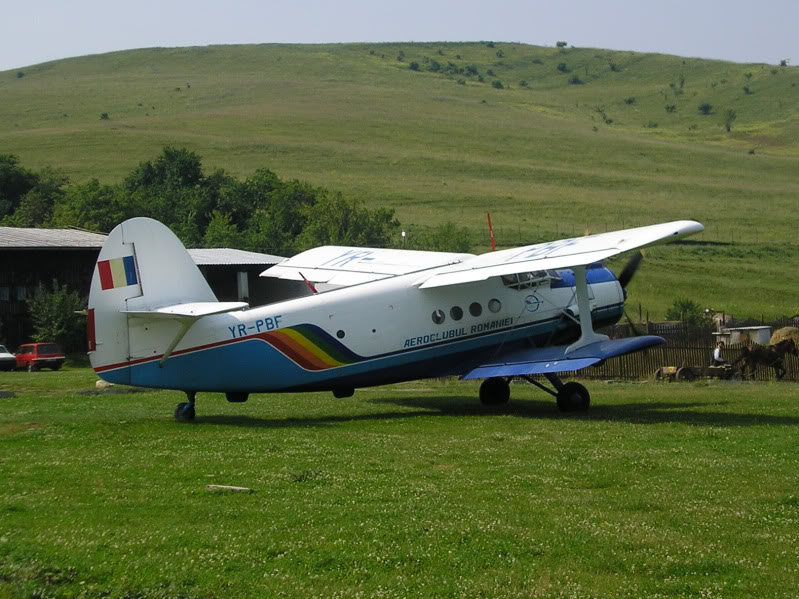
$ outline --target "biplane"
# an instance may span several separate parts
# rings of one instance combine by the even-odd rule
[[[174,409],[177,420],[193,420],[197,392],[222,392],[230,402],[245,402],[252,393],[330,391],[337,397],[351,397],[356,389],[424,378],[455,376],[465,379],[483,379],[478,396],[484,404],[502,404],[510,399],[510,380],[520,376],[554,396],[560,411],[588,410],[590,394],[580,382],[563,382],[559,374],[599,364],[611,358],[662,344],[663,338],[647,335],[613,340],[595,330],[617,322],[623,317],[627,286],[641,261],[638,251],[618,277],[601,262],[616,255],[702,232],[703,226],[695,221],[677,221],[478,254],[325,246],[305,251],[264,271],[261,276],[307,282],[309,294],[252,308],[245,302],[219,302],[179,239],[164,225],[150,218],[134,218],[121,223],[109,235],[99,255],[90,290],[88,317],[89,354],[92,366],[101,378],[112,383],[183,391],[188,398]]]

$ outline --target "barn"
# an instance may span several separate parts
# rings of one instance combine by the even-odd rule
[[[35,294],[40,285],[51,286],[53,279],[87,296],[96,261],[105,239],[106,235],[71,229],[43,229],[0,227],[0,341],[12,349],[30,340],[33,329],[26,300]],[[224,248],[220,249],[193,249],[188,251],[220,301],[248,301],[251,307],[310,293],[301,282],[259,277],[260,272],[283,260],[283,257]]]

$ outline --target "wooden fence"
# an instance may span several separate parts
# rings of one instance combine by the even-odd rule
[[[622,356],[608,360],[602,365],[564,374],[571,377],[593,379],[643,380],[654,377],[657,370],[665,366],[682,367],[688,366],[700,370],[710,366],[715,343],[715,339],[709,332],[689,330],[680,323],[657,324],[649,323],[648,332],[666,338],[666,345]],[[784,380],[799,381],[799,358],[786,354],[784,362],[787,371]],[[755,380],[776,380],[773,369],[758,365],[755,375]],[[728,361],[735,361],[741,354],[741,345],[737,344],[725,348],[723,356]],[[618,325],[601,331],[615,338],[629,335],[626,325]],[[775,323],[766,323],[778,328],[786,325],[782,321]],[[648,329],[645,323],[641,328]]]

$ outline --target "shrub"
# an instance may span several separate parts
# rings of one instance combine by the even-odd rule
[[[497,49],[496,56],[499,58],[503,58],[504,56],[504,51],[500,49],[498,51]]]
[[[658,123],[650,120],[645,126],[647,128],[656,128],[658,127]]]
[[[534,64],[543,64],[543,62],[540,58],[536,58],[532,60],[533,65]]]
[[[520,87],[526,87],[528,86],[528,82],[525,80],[521,80],[519,83]]]
[[[419,71],[420,67],[418,62],[414,61],[412,61],[409,65],[409,69],[415,71]]]
[[[495,46],[494,42],[487,42],[486,46],[489,48],[494,48]]]
[[[492,82],[492,86],[497,89],[504,89],[504,87],[501,81],[499,80],[495,80]]]
[[[109,115],[107,112],[103,112],[102,114],[101,112],[100,119],[103,120],[109,120]]]
[[[434,72],[438,72],[441,70],[442,66],[438,61],[434,60],[432,60],[427,68],[428,68],[428,71]]]
[[[749,85],[744,85],[743,88],[745,95],[750,95],[753,93]]]
[[[610,62],[609,67],[612,72],[620,72],[620,70],[616,63],[611,63]]]
[[[780,61],[780,67],[787,67],[789,62],[790,62],[790,59],[783,59],[781,60]]]
[[[632,105],[635,104],[636,100],[636,98],[634,97],[629,97],[625,99],[624,98],[624,103],[628,105]]]
[[[467,82],[463,79],[457,79],[457,84],[461,85],[465,85],[466,83]]]
[[[569,78],[568,83],[571,84],[576,85],[580,85],[584,83],[576,74]]]
[[[16,76],[17,78],[21,78],[24,77],[25,73],[22,71],[17,71]]]
[[[487,76],[491,77],[495,76],[495,74],[492,69],[488,69],[486,73],[487,75]]]
[[[568,67],[566,63],[559,63],[556,68],[559,72],[566,73],[570,72]]]
[[[693,300],[686,298],[677,298],[666,312],[665,316],[667,320],[678,320],[683,322],[691,328],[708,329],[712,326],[712,316]]]
[[[712,113],[712,105],[708,103],[703,103],[698,106],[698,112],[704,115],[708,115]]]
[[[724,125],[727,132],[730,132],[733,123],[737,117],[737,112],[733,109],[727,109],[724,113]]]
[[[474,64],[470,64],[465,67],[465,71],[467,75],[471,76],[475,76],[479,74],[478,67]]]
[[[86,336],[86,322],[84,317],[75,313],[86,308],[86,303],[76,291],[70,291],[66,285],[60,286],[57,281],[53,279],[51,289],[40,284],[33,298],[27,300],[34,327],[33,339],[38,342],[56,341],[66,352],[85,350]]]
[[[564,48],[568,45],[566,41],[557,41],[556,43],[556,47],[560,48]]]
[[[674,104],[669,104],[665,106],[665,109],[667,113],[672,113],[676,112],[676,105]]]

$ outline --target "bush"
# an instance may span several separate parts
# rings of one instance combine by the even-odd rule
[[[749,85],[744,85],[743,88],[745,95],[750,95],[753,93]]]
[[[496,89],[504,89],[504,87],[501,81],[499,80],[495,80],[492,82],[492,86]]]
[[[727,132],[730,132],[733,123],[737,117],[737,112],[733,109],[727,109],[724,114],[724,125]]]
[[[559,63],[556,68],[559,72],[566,73],[570,72],[570,71],[566,63]]]
[[[628,105],[630,105],[635,104],[636,100],[636,98],[634,97],[629,97],[625,99],[624,98],[624,103]]]
[[[25,75],[23,71],[17,71],[16,76],[17,78],[21,78]]]
[[[708,103],[703,103],[698,106],[698,112],[704,115],[708,115],[712,113],[712,105]]]
[[[488,69],[486,73],[487,76],[491,77],[495,76],[495,74],[492,69]]]
[[[568,45],[566,41],[557,41],[556,43],[556,47],[560,48],[564,48]]]
[[[496,55],[499,58],[503,58],[504,56],[504,51],[500,49],[501,50],[497,50]]]
[[[576,74],[569,78],[568,83],[571,84],[576,85],[580,85],[584,83]]]
[[[534,64],[539,64],[539,65],[543,64],[543,62],[540,58],[536,58],[532,60],[533,65]]]
[[[676,105],[674,104],[669,104],[665,106],[665,109],[667,113],[672,113],[676,112]]]
[[[438,72],[441,70],[442,66],[438,61],[434,60],[433,59],[428,67],[428,71],[434,72]]]
[[[107,112],[103,112],[102,114],[101,112],[100,119],[103,120],[109,120],[109,115]]]
[[[520,87],[526,87],[528,86],[528,82],[525,80],[521,80],[519,83]]]
[[[611,63],[610,62],[609,67],[612,72],[620,72],[620,70],[616,63]]]
[[[712,315],[701,308],[701,306],[692,300],[687,298],[677,298],[666,312],[665,316],[667,320],[682,321],[689,327],[697,329],[710,329],[712,325]]]
[[[412,61],[409,65],[409,69],[415,71],[419,71],[420,69],[419,63],[415,61]]]
[[[486,46],[489,48],[494,48],[495,46],[494,42],[487,42]]]
[[[28,307],[33,321],[34,330],[33,339],[38,342],[56,341],[67,352],[86,350],[86,320],[82,315],[75,313],[86,308],[86,303],[76,291],[69,291],[66,285],[59,286],[57,281],[53,279],[51,289],[46,288],[40,284],[33,298],[27,300]]]
[[[646,128],[652,128],[650,129],[656,128],[658,127],[658,123],[650,120],[646,125]]]

